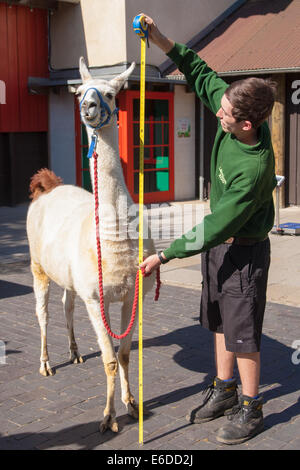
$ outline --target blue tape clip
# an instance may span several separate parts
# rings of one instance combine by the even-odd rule
[[[91,142],[88,153],[87,158],[91,158],[93,155],[94,151],[97,141],[97,134],[95,133],[92,134]]]
[[[148,25],[146,24],[144,15],[140,14],[140,15],[135,16],[133,20],[133,27],[134,31],[139,37],[148,39]]]

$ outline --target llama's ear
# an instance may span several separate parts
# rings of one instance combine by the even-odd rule
[[[79,62],[79,71],[81,76],[82,82],[85,82],[93,78],[89,72],[84,59],[83,57],[80,57]]]
[[[111,86],[115,89],[116,94],[118,93],[126,81],[133,71],[135,67],[135,62],[132,62],[131,66],[124,72],[119,75],[113,79],[109,82]]]

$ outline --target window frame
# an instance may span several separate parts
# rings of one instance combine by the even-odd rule
[[[137,148],[134,144],[134,124],[139,123],[133,119],[133,101],[140,98],[140,92],[137,90],[124,90],[118,95],[119,101],[119,118],[120,154],[123,165],[123,169],[126,168],[124,172],[126,183],[134,202],[138,202],[138,194],[134,193],[134,174],[139,173],[134,168],[134,148]],[[144,192],[144,203],[149,203],[164,202],[174,200],[174,92],[162,92],[146,91],[144,98],[154,100],[163,100],[168,101],[169,113],[169,121],[165,121],[169,126],[169,169],[169,191],[164,191]],[[148,171],[154,170],[144,168],[144,174]],[[149,120],[149,124],[153,123],[157,122]],[[156,145],[160,147],[163,145]]]

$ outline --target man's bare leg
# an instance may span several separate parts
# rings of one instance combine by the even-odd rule
[[[213,382],[208,388],[208,392],[203,402],[198,407],[193,409],[187,417],[188,421],[192,423],[202,423],[216,418],[225,414],[226,411],[232,410],[233,407],[238,404],[237,384],[235,379],[233,377],[233,371],[235,360],[235,353],[227,351],[225,346],[224,335],[216,333],[214,335],[215,346],[216,376]]]
[[[256,397],[258,394],[260,374],[260,355],[259,351],[254,353],[236,353],[237,362],[240,378],[242,385],[242,394],[251,397]]]
[[[215,355],[216,372],[217,376],[220,380],[227,380],[233,378],[233,372],[235,360],[235,353],[226,350],[224,334],[220,333],[214,333]]]
[[[242,385],[242,393],[247,396],[254,397],[258,395],[260,372],[260,352],[250,353],[234,353],[226,350],[224,334],[216,333],[214,334],[215,348],[215,354],[216,372],[219,379],[224,380],[232,378],[235,359],[236,356],[240,378]]]

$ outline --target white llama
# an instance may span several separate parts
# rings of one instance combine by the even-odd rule
[[[120,373],[122,400],[131,416],[138,418],[138,407],[130,390],[128,374],[129,358],[133,329],[125,338],[121,340],[117,358],[114,350],[113,343],[102,322],[99,305],[98,273],[93,195],[81,188],[70,185],[63,185],[61,181],[54,173],[44,169],[33,176],[31,183],[32,202],[28,210],[27,227],[36,302],[36,311],[41,331],[41,344],[40,373],[45,376],[55,373],[50,365],[47,348],[48,301],[49,283],[51,279],[64,289],[63,306],[68,330],[70,350],[70,358],[72,362],[83,362],[78,350],[73,331],[73,320],[74,300],[76,293],[83,299],[96,334],[101,351],[107,379],[107,401],[104,413],[104,419],[99,427],[102,433],[108,428],[115,432],[119,431],[114,404],[115,381],[118,368]],[[93,132],[97,137],[96,150],[99,156],[97,162],[98,172],[99,212],[104,294],[105,314],[109,324],[109,302],[122,302],[121,317],[121,333],[125,331],[130,320],[134,296],[135,280],[138,264],[138,237],[124,236],[125,231],[129,233],[130,219],[127,211],[133,203],[125,184],[119,156],[117,120],[115,109],[115,97],[133,70],[135,63],[126,71],[111,81],[92,79],[83,59],[80,58],[80,70],[82,84],[77,91],[81,105],[81,117],[87,128],[90,143]],[[145,256],[154,253],[154,245],[152,240],[146,239],[144,243]],[[154,280],[153,275],[144,279],[144,294],[152,288]],[[93,182],[93,166],[91,161],[90,168]]]

